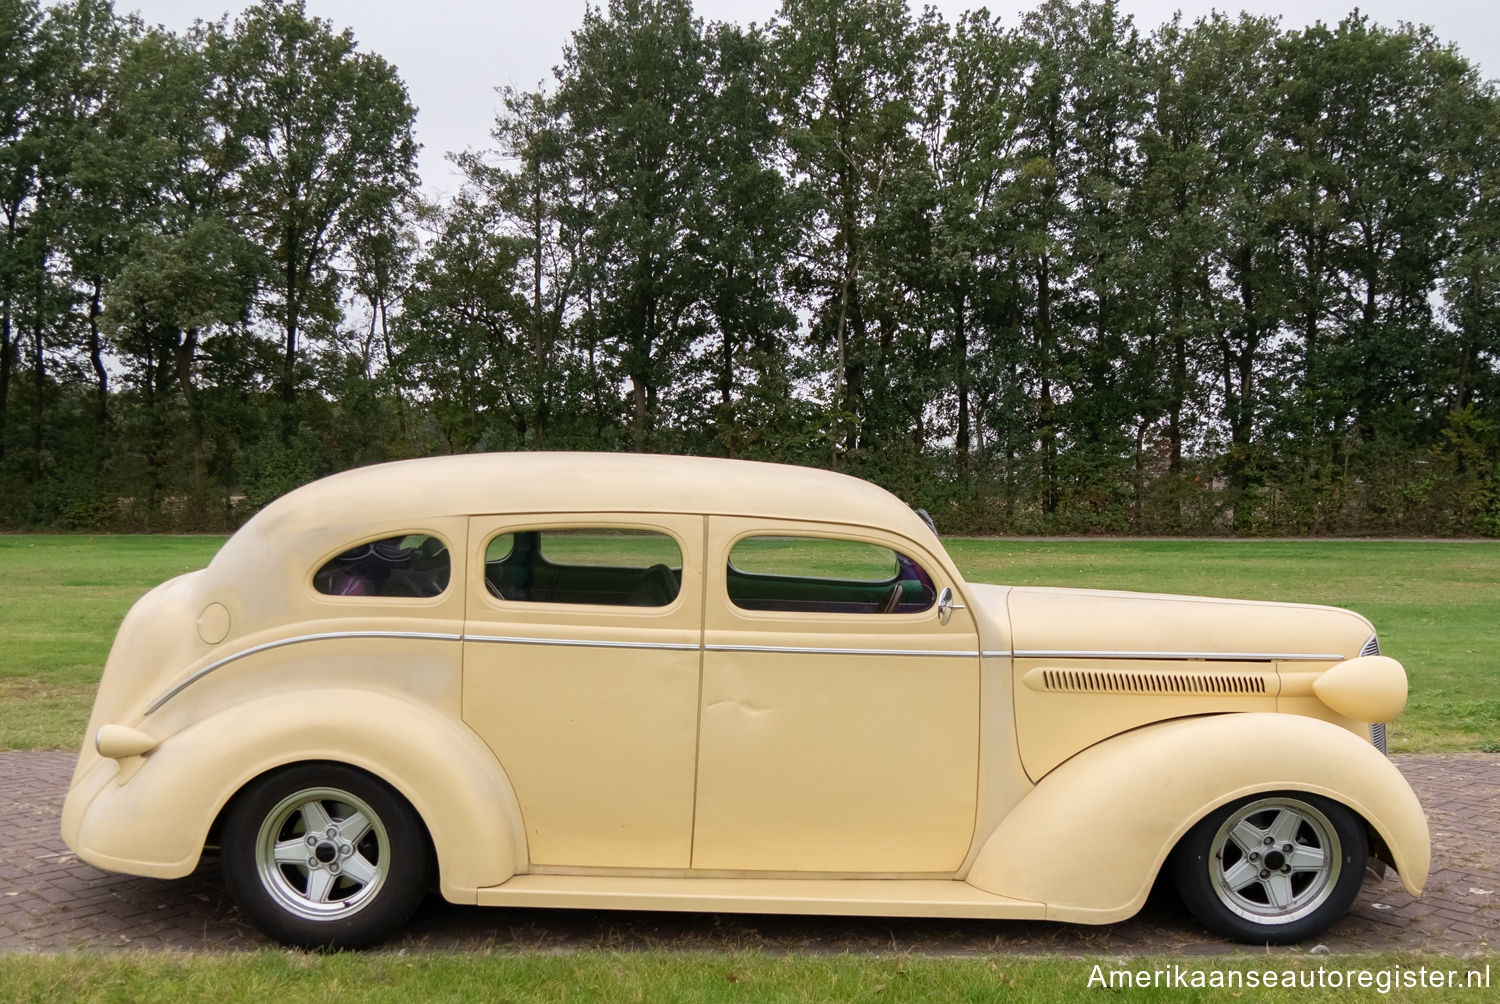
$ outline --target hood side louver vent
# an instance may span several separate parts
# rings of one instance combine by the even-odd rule
[[[1372,634],[1359,653],[1360,657],[1372,656],[1380,654],[1380,648],[1377,635]]]
[[[1267,693],[1267,677],[1256,675],[1215,674],[1193,674],[1162,672],[1107,671],[1060,669],[1041,669],[1038,682],[1036,670],[1027,674],[1026,681],[1036,689],[1053,692],[1131,694],[1236,695],[1262,695]]]

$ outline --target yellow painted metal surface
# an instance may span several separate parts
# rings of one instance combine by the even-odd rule
[[[725,554],[745,534],[828,535],[833,528],[807,523],[711,517],[698,789],[693,860],[695,868],[867,872],[955,872],[968,852],[974,823],[978,753],[978,636],[968,611],[955,611],[949,624],[941,624],[936,608],[912,614],[820,613],[744,610],[729,602],[724,585]],[[937,588],[962,582],[935,555],[914,541],[864,529],[862,538],[906,554],[928,569]]]
[[[471,598],[464,647],[464,719],[488,744],[516,788],[533,864],[629,867],[688,867],[691,850],[700,661],[703,517],[696,516],[612,517],[606,514],[575,513],[549,516],[475,517],[470,529]],[[680,594],[670,606],[658,608],[505,601],[494,596],[483,584],[483,550],[494,535],[541,527],[654,528],[672,536],[683,551],[684,573]]]
[[[1143,903],[1155,877],[1176,842],[1198,820],[1216,808],[1245,795],[1284,789],[1323,795],[1345,805],[1366,820],[1390,848],[1405,887],[1416,895],[1426,880],[1430,859],[1430,839],[1425,818],[1414,794],[1389,759],[1348,731],[1318,720],[1291,715],[1255,713],[1194,718],[1148,726],[1097,744],[1058,767],[1012,810],[988,839],[966,880],[993,894],[1048,903],[1047,919],[1105,924],[1132,916]]]
[[[1405,707],[1408,694],[1408,681],[1402,664],[1388,657],[1376,655],[1353,659],[1330,668],[1313,682],[1313,693],[1325,704],[1335,711],[1356,720],[1371,722],[1387,722],[1393,720]]]
[[[1024,768],[1030,778],[1039,779],[1076,753],[1119,733],[1161,720],[1215,712],[1275,711],[1279,680],[1271,663],[1185,661],[1167,664],[1149,659],[1019,658],[1014,661],[1016,733]]]
[[[954,917],[1043,920],[1045,905],[997,897],[956,880],[851,879],[683,878],[526,875],[478,893],[478,904],[498,906],[800,914],[835,914],[853,916]]]
[[[1016,652],[1050,651],[1128,653],[1276,654],[1327,655],[1326,663],[1353,656],[1375,631],[1367,619],[1347,609],[1313,605],[1069,588],[1017,587],[1008,596]]]
[[[65,804],[62,834],[82,859],[108,869],[161,877],[181,877],[195,868],[211,824],[228,799],[253,778],[284,764],[333,759],[364,769],[385,780],[409,801],[427,827],[437,851],[444,896],[455,902],[474,902],[474,889],[503,881],[524,865],[523,838],[514,821],[520,817],[508,784],[483,745],[457,721],[408,702],[365,691],[316,689],[263,696],[199,721],[163,742],[123,784],[115,783],[114,762],[100,760],[77,784]]]

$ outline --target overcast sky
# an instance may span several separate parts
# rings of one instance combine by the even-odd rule
[[[418,109],[417,138],[422,144],[421,171],[428,194],[448,193],[458,187],[458,174],[444,159],[448,151],[485,147],[497,105],[495,88],[507,85],[527,89],[552,79],[551,68],[560,62],[563,43],[581,22],[586,4],[579,0],[307,0],[308,12],[331,21],[336,28],[351,27],[361,48],[379,53],[398,68]],[[1489,77],[1500,76],[1500,7],[1495,0],[1365,0],[1357,5],[1373,19],[1388,26],[1406,20],[1432,25],[1441,39],[1452,42]],[[1121,8],[1148,32],[1181,9],[1187,22],[1216,9],[1280,16],[1285,27],[1299,27],[1319,20],[1336,24],[1357,4],[1352,0],[1242,0],[1238,3],[1207,0],[1122,0]],[[180,31],[197,19],[211,19],[243,9],[244,0],[115,0],[118,11],[139,10],[146,21]],[[766,23],[778,8],[780,0],[693,0],[697,14],[707,20]],[[1036,2],[934,0],[949,22],[964,10],[985,6],[1011,25]]]

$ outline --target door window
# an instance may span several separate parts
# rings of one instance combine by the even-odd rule
[[[666,607],[675,601],[681,589],[682,559],[680,547],[672,537],[657,531],[600,527],[570,527],[520,530],[498,534],[487,544],[485,556],[485,581],[492,595],[513,602],[581,604],[642,607]]]
[[[729,599],[742,610],[874,614],[911,614],[930,610],[936,598],[931,576],[913,559],[889,548],[857,540],[781,535],[759,535],[742,538],[732,546],[726,574]]]

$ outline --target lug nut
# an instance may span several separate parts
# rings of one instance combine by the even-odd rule
[[[309,857],[307,862],[309,869],[317,869],[320,865],[315,857]]]
[[[1290,866],[1288,865],[1282,868],[1281,870],[1283,874],[1290,874],[1291,870]]]
[[[335,875],[339,873],[340,869],[339,865],[335,863],[328,865],[330,873]]]
[[[1259,873],[1259,877],[1263,879],[1267,878],[1270,874],[1268,870],[1262,869]]]
[[[1261,858],[1259,852],[1251,852],[1248,856],[1250,861],[1257,861]]]
[[[1274,838],[1269,836],[1264,838],[1263,843],[1264,845],[1269,846],[1274,843]]]
[[[1291,853],[1293,850],[1293,844],[1288,843],[1283,846],[1283,851],[1286,853]]]
[[[305,842],[310,847],[316,846],[318,841],[316,834],[309,833],[306,837]]]

